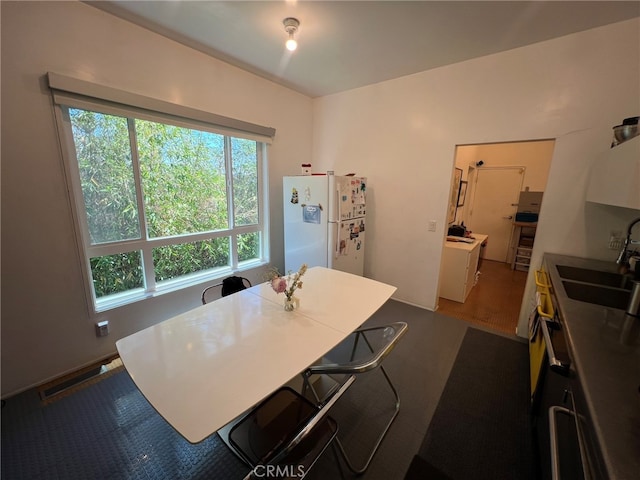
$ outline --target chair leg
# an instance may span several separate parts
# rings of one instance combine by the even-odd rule
[[[302,374],[303,380],[303,384],[302,388],[301,395],[306,398],[307,390],[309,389],[313,394],[317,404],[319,404],[320,400],[317,394],[310,381],[310,376],[312,376],[305,373],[307,372],[303,373]]]
[[[332,446],[332,450],[340,475],[340,480],[344,480],[344,472],[343,470],[335,443],[332,443],[331,448]],[[333,440],[335,441],[334,442],[338,439],[337,438]]]

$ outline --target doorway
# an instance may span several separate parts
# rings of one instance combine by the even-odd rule
[[[446,315],[510,334],[515,334],[526,280],[527,272],[514,270],[509,262],[511,237],[514,231],[513,220],[505,217],[515,216],[520,191],[544,192],[547,181],[554,148],[555,140],[526,141],[456,146],[455,159],[455,168],[462,170],[461,184],[465,184],[466,198],[459,202],[455,214],[455,224],[464,223],[472,232],[489,235],[486,247],[481,248],[479,274],[475,275],[476,282],[465,302],[459,303],[440,297],[438,311]],[[494,218],[486,222],[481,218],[493,211]],[[495,197],[500,198],[501,207],[494,205],[490,200]],[[491,224],[503,226],[491,234]],[[506,198],[508,206],[503,206]],[[509,304],[504,303],[508,296]]]

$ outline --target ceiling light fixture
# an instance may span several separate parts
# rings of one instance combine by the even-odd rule
[[[294,37],[294,35],[297,31],[300,24],[299,20],[292,17],[288,17],[283,20],[284,27],[289,37],[285,44],[287,49],[290,51],[296,50],[297,46],[297,42]]]

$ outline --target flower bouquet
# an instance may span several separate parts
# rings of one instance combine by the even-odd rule
[[[286,298],[285,303],[285,310],[292,311],[294,307],[299,305],[299,300],[294,295],[295,290],[302,287],[303,283],[301,279],[307,269],[307,264],[302,264],[299,270],[294,274],[291,272],[285,277],[280,274],[277,269],[271,270],[268,275],[269,281],[271,286],[276,293],[284,293]]]

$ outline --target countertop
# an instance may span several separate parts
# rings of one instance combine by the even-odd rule
[[[560,312],[563,318],[572,364],[577,374],[584,392],[597,437],[610,478],[623,480],[639,478],[640,469],[640,337],[630,345],[619,342],[621,329],[625,316],[625,311],[570,299],[566,293],[556,267],[562,265],[616,272],[616,263],[547,253],[544,257],[544,265],[552,283]]]
[[[484,234],[472,234],[469,238],[473,239],[474,241],[470,243],[464,242],[465,241],[455,240],[458,238],[465,238],[461,237],[448,236],[445,242],[445,247],[451,248],[471,251],[478,245],[484,243],[488,239],[488,235]],[[451,238],[451,240],[448,239]]]

